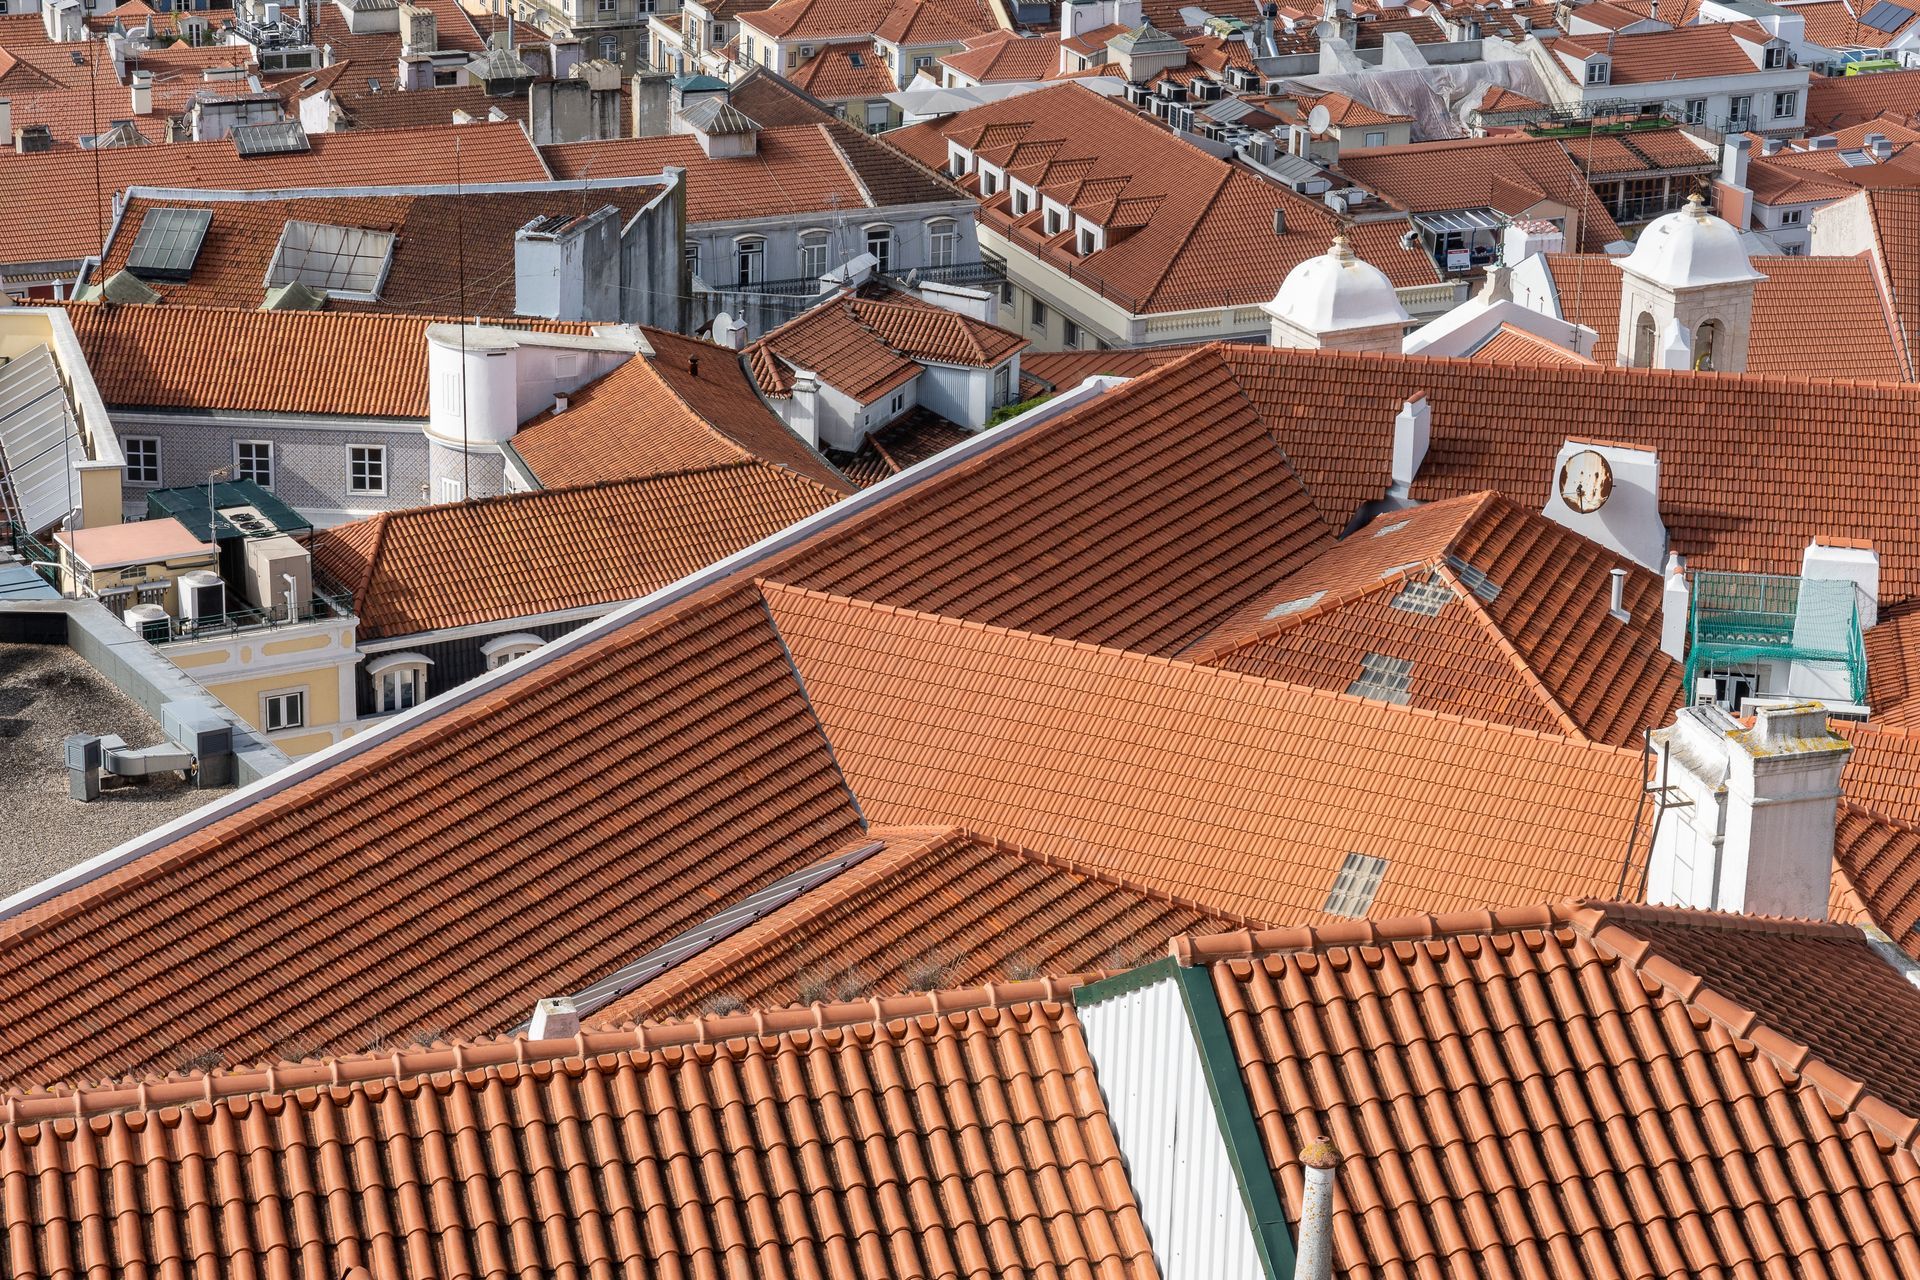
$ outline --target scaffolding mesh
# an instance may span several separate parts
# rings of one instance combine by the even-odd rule
[[[1706,572],[1691,575],[1690,623],[1686,675],[1689,690],[1700,676],[1741,672],[1764,662],[1820,663],[1844,668],[1853,701],[1865,701],[1866,667],[1858,587],[1850,581],[1806,579],[1795,576]]]

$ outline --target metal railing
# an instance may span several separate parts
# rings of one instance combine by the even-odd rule
[[[156,645],[223,638],[240,634],[274,630],[309,623],[353,618],[352,596],[346,593],[327,592],[317,589],[291,619],[283,608],[270,612],[233,600],[227,612],[202,619],[171,618],[151,622],[142,627],[143,637]]]
[[[1867,672],[1858,587],[1846,580],[1809,580],[1794,576],[1701,571],[1690,575],[1689,640],[1686,657],[1686,687],[1691,690],[1700,673],[1733,670],[1753,663],[1782,661],[1827,664],[1845,667],[1852,699],[1858,703],[1866,698]]]
[[[7,528],[8,538],[15,550],[46,579],[57,587],[59,582],[58,559],[52,548],[43,543],[16,525],[9,524]]]

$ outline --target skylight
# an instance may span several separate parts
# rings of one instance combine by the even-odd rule
[[[1349,851],[1345,858],[1323,909],[1328,914],[1350,917],[1364,916],[1376,895],[1388,865],[1388,859]]]
[[[1480,570],[1470,565],[1457,556],[1449,554],[1446,558],[1447,565],[1467,588],[1485,601],[1491,602],[1500,594],[1501,587]]]
[[[268,270],[266,287],[273,288],[296,282],[346,298],[368,301],[376,300],[387,273],[396,236],[389,232],[288,220]]]
[[[310,151],[310,140],[298,120],[237,126],[230,131],[237,155],[245,158],[279,154],[302,153]]]
[[[1327,594],[1323,589],[1304,596],[1278,604],[1267,612],[1264,620],[1270,620],[1302,611],[1314,605]]]
[[[127,261],[127,269],[141,279],[183,282],[189,278],[211,220],[211,211],[204,208],[150,208],[143,218]]]
[[[1411,659],[1400,658],[1369,652],[1362,657],[1360,674],[1347,688],[1349,694],[1374,700],[1405,705],[1410,699],[1410,679],[1413,663]]]
[[[1437,616],[1454,598],[1452,590],[1444,581],[1435,576],[1430,576],[1424,580],[1410,581],[1389,602],[1390,607],[1412,613],[1428,616]]]
[[[1886,0],[1880,0],[1868,9],[1858,20],[1862,25],[1886,33],[1898,31],[1915,16],[1914,11]]]

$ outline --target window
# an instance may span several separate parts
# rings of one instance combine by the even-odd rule
[[[273,447],[270,441],[237,441],[234,445],[235,479],[250,480],[270,490],[273,486]]]
[[[600,39],[599,45],[601,58],[606,61],[613,62],[618,61],[618,43],[615,37],[607,36]]]
[[[1386,133],[1382,131],[1368,131],[1365,135],[1364,146],[1369,147],[1377,147],[1386,145]]]
[[[1655,335],[1655,321],[1649,312],[1642,312],[1636,320],[1632,358],[1632,366],[1638,368],[1650,368],[1653,363]]]
[[[1731,98],[1729,115],[1731,124],[1737,129],[1744,126],[1751,114],[1751,96],[1742,95]]]
[[[1802,243],[1797,243],[1780,246],[1783,256],[1801,256],[1805,254],[1807,246]]]
[[[1064,228],[1064,212],[1057,208],[1049,207],[1045,209],[1044,220],[1045,235],[1052,236],[1059,234]]]
[[[1012,213],[1017,217],[1024,216],[1031,210],[1031,197],[1030,192],[1015,184],[1011,189],[1010,201]]]
[[[1363,655],[1359,675],[1348,687],[1346,692],[1352,695],[1397,704],[1406,704],[1410,698],[1410,679],[1413,660],[1370,652]]]
[[[824,230],[803,231],[799,237],[799,274],[803,277],[818,277],[825,274],[828,269],[827,257],[828,235]]]
[[[1585,74],[1585,83],[1589,85],[1603,85],[1609,82],[1609,66],[1606,61],[1600,60],[1590,62],[1586,65]]]
[[[1079,326],[1072,319],[1063,317],[1063,345],[1069,348],[1079,347],[1081,336]]]
[[[265,729],[270,732],[305,727],[305,690],[294,691],[263,695],[263,721]]]
[[[1349,851],[1345,857],[1323,910],[1328,914],[1355,917],[1364,916],[1376,895],[1388,865],[1387,859]]]
[[[462,480],[452,477],[441,477],[439,484],[438,502],[457,502],[464,499],[464,485]]]
[[[356,494],[384,495],[386,491],[386,446],[349,446],[350,461],[349,492]]]
[[[1722,328],[1718,321],[1709,320],[1700,325],[1695,334],[1693,368],[1699,371],[1713,371],[1716,367],[1717,348],[1720,342]]]
[[[403,652],[380,656],[367,664],[367,672],[373,683],[376,710],[383,714],[407,710],[424,700],[426,669],[433,661],[418,653]]]
[[[913,68],[917,71],[923,69],[930,68],[933,64],[935,60],[934,55],[916,55],[913,59]]]
[[[896,394],[892,399],[889,410],[890,414],[897,415],[902,412],[905,406],[906,397],[904,392]]]
[[[865,107],[865,128],[867,133],[874,134],[885,132],[889,126],[889,105],[885,100],[869,101]]]
[[[735,269],[736,284],[743,287],[760,283],[764,278],[765,241],[757,237],[741,238],[735,242]]]
[[[1030,323],[1033,328],[1043,330],[1046,326],[1048,315],[1048,310],[1044,301],[1037,296],[1030,299]]]
[[[866,252],[875,258],[877,265],[876,269],[882,273],[892,271],[893,230],[890,226],[869,227],[866,232]]]
[[[161,484],[160,441],[152,437],[125,437],[123,441],[126,464],[125,477],[128,483],[156,485]]]
[[[929,264],[934,267],[952,267],[957,260],[959,236],[955,222],[948,220],[937,220],[928,224],[929,242]]]
[[[998,407],[1012,402],[1012,366],[1008,364],[999,367],[995,372],[994,397],[993,406]]]
[[[719,46],[724,44],[726,40],[726,33],[725,24],[721,22],[713,22],[710,27],[710,39],[713,46]]]
[[[597,0],[597,12],[602,15],[610,15],[616,12],[618,0]]]
[[[1683,116],[1686,123],[1698,124],[1703,122],[1705,117],[1706,100],[1699,98],[1685,100]]]
[[[1770,46],[1765,49],[1764,60],[1764,69],[1779,69],[1785,67],[1787,59],[1787,49],[1783,46]]]
[[[684,254],[687,274],[690,280],[698,277],[700,263],[699,258],[699,246],[697,242],[687,241],[684,246]]]
[[[1081,256],[1086,256],[1094,252],[1099,248],[1098,235],[1094,229],[1082,226],[1077,233],[1076,252]]]
[[[494,670],[530,653],[545,643],[541,637],[532,633],[514,633],[490,639],[480,647],[488,670]]]
[[[1773,114],[1776,119],[1792,117],[1798,112],[1798,91],[1789,91],[1775,94],[1773,100]]]
[[[979,171],[980,179],[980,189],[983,196],[991,196],[997,193],[1000,188],[1000,176],[998,171],[982,165]]]
[[[1804,209],[1788,209],[1780,213],[1779,224],[1783,226],[1801,225],[1804,215]]]

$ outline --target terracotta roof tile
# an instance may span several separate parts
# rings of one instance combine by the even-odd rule
[[[1550,47],[1557,53],[1563,49],[1577,58],[1604,51],[1612,57],[1610,83],[1617,85],[1650,84],[1673,80],[1752,76],[1761,69],[1757,47],[1770,37],[1749,23],[1709,22],[1667,31],[1601,36],[1561,36]]]
[[[525,125],[529,114],[528,97],[489,95],[481,83],[465,85],[436,87],[398,92],[391,89],[381,92],[337,92],[333,102],[346,118],[348,128],[379,129],[449,126],[456,112],[464,112],[475,121],[485,121],[496,107],[509,119]]]
[[[918,375],[926,363],[992,369],[1029,345],[1027,338],[897,292],[882,299],[846,294],[833,298],[770,331],[748,349],[748,364],[763,394],[783,397],[790,394],[790,367],[804,368],[865,406]]]
[[[1852,900],[1835,918],[1850,918],[1850,908],[1857,904],[1859,921],[1880,929],[1910,957],[1920,958],[1920,859],[1920,826],[1886,817],[1858,805],[1843,801],[1839,809],[1835,841],[1836,888],[1844,886]]]
[[[1059,72],[1061,39],[1057,33],[1044,35],[1021,35],[1013,32],[997,31],[968,39],[960,51],[944,54],[938,60],[941,65],[981,83],[1053,79]]]
[[[1345,855],[1356,850],[1392,860],[1373,904],[1382,915],[1420,907],[1508,905],[1577,892],[1612,892],[1620,876],[1642,774],[1640,752],[1588,746],[1196,666],[769,585],[763,593],[846,775],[870,821],[963,825],[1223,910],[1274,918],[1319,918]]]
[[[0,983],[11,1014],[0,1032],[0,1071],[17,1083],[166,1070],[201,1060],[237,1062],[498,1031],[531,1013],[536,999],[581,988],[756,888],[812,863],[861,834],[861,821],[757,595],[735,590],[533,664],[514,682],[512,698],[482,697],[175,843],[159,853],[0,925]]]
[[[1867,10],[1838,0],[1817,0],[1817,2],[1793,5],[1793,13],[1803,20],[1805,39],[1810,43],[1835,51],[1859,48],[1870,49],[1882,48],[1911,25],[1914,11],[1910,10],[1908,18],[1890,31],[1868,26],[1858,20]]]
[[[877,432],[868,433],[860,449],[852,453],[832,451],[829,458],[860,487],[866,488],[963,442],[974,434],[927,410],[916,409]]]
[[[1052,984],[1027,983],[1003,994],[952,993],[814,1010],[798,1017],[739,1017],[538,1042],[488,1042],[272,1068],[243,1075],[159,1081],[113,1096],[61,1097],[64,1119],[30,1102],[0,1132],[0,1162],[38,1190],[7,1205],[10,1264],[23,1272],[64,1275],[77,1250],[100,1275],[166,1274],[459,1275],[1072,1275],[1094,1280],[1152,1280],[1158,1273],[1073,1008],[1039,998]]]
[[[1061,390],[1071,389],[1089,376],[1104,375],[1134,377],[1191,354],[1200,348],[1192,344],[1161,347],[1103,350],[1046,352],[1030,351],[1023,353],[1021,363],[1022,376],[1040,379]]]
[[[428,416],[426,327],[435,322],[460,323],[455,317],[345,312],[272,312],[204,307],[74,303],[65,307],[102,397],[110,405],[415,418]],[[511,317],[486,323],[553,332],[588,333],[589,325]],[[217,362],[206,358],[214,350],[223,354]]]
[[[843,43],[827,44],[788,75],[795,85],[808,93],[827,100],[876,98],[895,91],[896,87],[884,61],[868,46]]]
[[[1871,222],[1876,263],[1900,330],[1909,345],[1920,331],[1920,190],[1875,190],[1864,195]],[[1909,346],[1910,358],[1915,354]]]
[[[886,849],[594,1014],[594,1021],[611,1023],[693,1015],[719,1007],[774,1008],[823,1000],[888,996],[935,985],[969,987],[1029,979],[1036,974],[1078,974],[1125,969],[1163,955],[1172,936],[1247,927],[1246,922],[959,829],[873,829],[872,837],[886,842]]]
[[[401,510],[317,532],[311,542],[315,568],[352,593],[361,639],[383,638],[624,601],[644,596],[829,506],[842,494],[782,468],[744,461],[699,470]]]
[[[1470,353],[1470,358],[1477,361],[1534,366],[1558,364],[1571,365],[1590,365],[1596,362],[1575,350],[1508,323],[1503,323],[1491,337]]]
[[[660,330],[645,329],[652,354],[636,357],[572,394],[564,414],[544,411],[521,426],[510,446],[544,486],[557,487],[665,474],[752,459],[785,469],[836,492],[848,492],[847,479],[782,423],[761,400],[735,351]]]
[[[1076,84],[1063,83],[885,134],[885,141],[933,168],[947,165],[949,138],[991,158],[1003,147],[1018,176],[1109,229],[1106,247],[1084,256],[1074,253],[1068,235],[1046,235],[1040,208],[1014,216],[1006,190],[981,200],[979,218],[1022,248],[1136,314],[1223,306],[1250,307],[1269,301],[1288,271],[1305,258],[1324,252],[1336,223],[1325,207],[1210,156],[1129,107]],[[1369,259],[1400,286],[1429,283],[1437,278],[1430,258],[1398,247],[1396,229],[1380,225],[1384,237],[1368,246]],[[1274,235],[1275,210],[1285,211],[1286,232]]]
[[[1807,95],[1806,121],[1809,133],[1837,129],[1894,112],[1904,122],[1911,123],[1920,111],[1920,70],[1900,70],[1850,76],[1815,76],[1810,79]]]
[[[1755,257],[1751,262],[1765,278],[1755,286],[1747,369],[1754,374],[1811,375],[1897,381],[1905,377],[1906,366],[1880,294],[1872,263],[1864,257]],[[1548,264],[1558,293],[1561,316],[1597,332],[1592,361],[1611,366],[1617,358],[1622,275],[1616,259],[1595,255],[1549,255]],[[1829,319],[1810,331],[1804,318],[1815,310]]]
[[[1301,1147],[1324,1134],[1342,1154],[1333,1212],[1334,1274],[1344,1276],[1469,1274],[1490,1257],[1506,1263],[1497,1274],[1574,1276],[1801,1273],[1892,1275],[1919,1266],[1920,1166],[1887,1127],[1905,1116],[1877,1096],[1860,1097],[1846,1067],[1882,1072],[1900,1059],[1859,1029],[1883,1023],[1880,1009],[1844,1022],[1819,993],[1856,987],[1845,1001],[1885,994],[1909,1023],[1915,994],[1850,930],[1605,906],[1595,909],[1550,908],[1257,935],[1196,940],[1189,954],[1209,965],[1237,1061],[1290,1218],[1301,1211]]]

